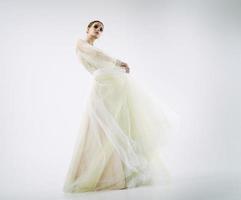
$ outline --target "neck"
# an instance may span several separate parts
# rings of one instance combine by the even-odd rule
[[[87,37],[86,40],[89,44],[93,46],[93,44],[95,40],[96,39],[92,37],[90,38]]]

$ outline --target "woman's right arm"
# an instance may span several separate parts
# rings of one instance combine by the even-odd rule
[[[121,65],[122,62],[118,59],[112,57],[104,53],[98,49],[92,46],[85,41],[81,40],[83,39],[78,39],[77,42],[76,49],[78,49],[81,53],[85,55],[91,59],[93,59],[93,61],[101,63],[101,62],[110,64],[118,66],[122,66]]]
[[[91,59],[88,61],[93,62],[94,62],[97,64],[103,63],[104,65],[107,64],[114,65],[118,67],[123,67],[128,68],[128,67],[127,63],[125,63],[118,59],[112,57],[104,53],[98,49],[92,46],[85,41],[81,40],[83,39],[78,39],[77,41],[76,50],[78,50],[88,58]]]

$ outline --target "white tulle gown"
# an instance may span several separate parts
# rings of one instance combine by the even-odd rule
[[[131,73],[126,73],[124,68],[121,69],[119,60],[108,55],[98,48],[91,45],[85,40],[78,38],[76,45],[76,55],[83,66],[92,74],[93,80],[93,84],[87,102],[85,112],[83,113],[77,140],[73,152],[73,156],[66,177],[63,188],[64,193],[86,192],[91,191],[121,189],[153,184],[168,181],[169,172],[162,161],[161,156],[162,147],[166,144],[169,134],[178,127],[178,115],[156,100],[144,90],[138,86]]]

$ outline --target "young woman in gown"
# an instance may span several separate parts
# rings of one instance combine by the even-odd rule
[[[89,23],[87,30],[87,36],[85,40],[78,37],[76,44],[76,54],[81,64],[92,74],[93,80],[90,95],[87,100],[85,112],[83,113],[77,140],[73,152],[73,156],[66,177],[63,188],[64,193],[70,193],[131,188],[146,185],[154,184],[169,180],[169,173],[163,163],[160,155],[162,148],[166,143],[169,134],[176,124],[172,120],[174,115],[170,115],[171,110],[157,102],[145,91],[140,88],[131,75],[128,64],[107,54],[93,45],[94,41],[100,37],[104,29],[104,24],[100,21],[96,20]]]

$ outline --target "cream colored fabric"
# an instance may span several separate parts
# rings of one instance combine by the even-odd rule
[[[167,143],[169,134],[178,126],[178,115],[170,110],[168,107],[155,100],[148,92],[139,87],[133,76],[127,73],[119,65],[118,59],[112,57],[83,40],[79,38],[76,44],[76,54],[82,65],[92,74],[93,82],[85,111],[82,115],[82,119],[71,162],[68,170],[63,188],[63,192],[82,192],[128,188],[157,183],[169,180],[169,173],[162,161],[160,154],[163,146]]]

